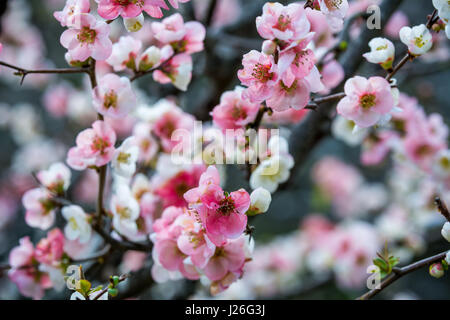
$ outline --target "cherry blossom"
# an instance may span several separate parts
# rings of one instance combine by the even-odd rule
[[[125,1],[109,0],[95,0],[98,4],[98,14],[103,18],[109,20],[115,19],[120,15],[124,18],[133,18],[139,15],[144,11],[154,18],[161,18],[163,15],[161,8],[168,9],[168,8],[164,0],[147,0],[131,1],[127,0]]]
[[[139,149],[136,143],[136,139],[133,137],[129,137],[124,141],[120,147],[115,150],[114,156],[112,162],[112,166],[116,173],[124,177],[131,177],[135,173],[136,169],[136,163],[138,159],[139,155]]]
[[[72,206],[67,206],[62,209],[62,215],[67,222],[67,223],[64,229],[64,234],[67,239],[72,241],[77,240],[81,243],[87,243],[91,239],[92,229],[90,224],[88,215],[84,211],[80,206],[74,205],[70,205]]]
[[[136,70],[138,63],[137,59],[139,54],[142,47],[142,42],[130,36],[122,36],[117,43],[113,43],[112,53],[110,57],[105,61],[113,67],[115,71],[122,71],[128,68],[132,70]]]
[[[22,203],[26,210],[25,216],[25,220],[29,226],[45,230],[51,227],[55,220],[55,215],[56,207],[51,198],[52,197],[49,191],[43,188],[38,188],[27,191],[22,198]]]
[[[70,184],[71,177],[71,173],[68,167],[62,163],[58,162],[51,165],[48,170],[44,170],[37,173],[37,177],[42,185],[52,192],[57,194],[61,194],[65,192],[68,188]]]
[[[175,56],[169,60],[167,62],[160,70],[154,70],[153,75],[154,80],[160,83],[164,84],[171,83],[177,88],[182,91],[186,91],[192,77],[192,59],[190,55],[183,53]]]
[[[249,211],[253,214],[259,214],[267,212],[269,208],[272,199],[271,195],[269,191],[261,187],[259,187],[252,192],[250,196],[251,202],[251,203]]]
[[[112,52],[112,43],[109,38],[110,26],[103,21],[99,21],[93,16],[89,14],[80,14],[74,17],[78,22],[76,26],[71,27],[62,34],[60,41],[63,46],[68,50],[71,60],[84,61],[91,57],[94,59],[101,61],[108,59]]]
[[[54,13],[54,17],[60,22],[63,27],[69,26],[70,27],[75,25],[79,22],[76,18],[78,14],[86,13],[90,13],[90,0],[67,0],[64,8],[62,11],[58,11]]]
[[[35,253],[35,257],[38,262],[52,266],[59,266],[63,253],[64,243],[65,239],[63,234],[57,227],[48,232],[47,237],[40,240],[36,247]]]
[[[392,42],[387,39],[378,37],[373,39],[369,42],[369,46],[371,49],[371,51],[362,55],[368,60],[368,61],[372,63],[379,64],[385,69],[391,68],[395,55],[395,48]]]
[[[343,22],[349,8],[348,0],[318,0],[318,4],[322,13],[326,16],[328,23],[330,27],[333,32],[337,32],[343,29]]]
[[[409,27],[403,27],[399,33],[400,39],[404,44],[408,46],[409,53],[415,56],[419,56],[425,53],[431,49],[432,45],[432,35],[424,24],[411,28]]]

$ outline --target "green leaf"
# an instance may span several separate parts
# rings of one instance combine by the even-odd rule
[[[109,288],[108,290],[108,294],[113,297],[116,297],[118,294],[118,289],[114,288]]]
[[[82,294],[86,296],[87,294],[88,296],[89,290],[90,290],[92,285],[91,284],[88,280],[86,280],[82,279],[84,280],[79,280],[79,285],[80,289],[78,291]]]

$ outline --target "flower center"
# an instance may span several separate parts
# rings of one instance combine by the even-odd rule
[[[224,199],[221,200],[219,204],[219,208],[217,210],[220,214],[225,215],[229,215],[235,211],[235,205],[234,201],[230,196],[226,195]]]
[[[106,109],[112,108],[116,108],[117,107],[117,103],[118,97],[115,91],[113,90],[112,90],[105,94],[104,98],[104,102],[103,104]]]
[[[388,47],[388,45],[386,44],[381,46],[380,46],[376,48],[376,51],[386,50]]]
[[[69,224],[71,228],[71,229],[75,230],[79,229],[78,223],[77,223],[75,218],[73,217],[72,216],[69,220]]]
[[[364,109],[368,109],[376,105],[376,96],[373,94],[364,94],[360,99],[360,104]]]
[[[260,63],[258,63],[254,66],[252,76],[256,79],[262,82],[266,82],[272,79],[273,77],[273,73],[270,72],[271,66],[272,65],[264,65]]]
[[[131,210],[129,208],[125,207],[117,206],[116,209],[117,214],[119,215],[121,219],[129,219],[131,216]]]
[[[129,153],[121,152],[120,152],[117,158],[117,161],[120,163],[126,164],[130,162],[129,161],[131,155]]]
[[[422,48],[425,44],[424,40],[423,42],[423,37],[421,36],[417,37],[415,37],[415,39],[414,43],[417,47]]]
[[[234,105],[232,111],[231,110],[231,115],[233,119],[242,119],[246,118],[247,115],[244,109],[239,107],[240,106]]]
[[[277,24],[273,27],[283,32],[290,28],[291,22],[289,15],[280,15],[278,18]]]
[[[90,44],[94,43],[97,36],[97,34],[96,30],[90,29],[90,28],[86,26],[84,27],[83,27],[79,33],[78,32],[77,38],[79,42]]]
[[[100,151],[101,155],[102,154],[104,153],[106,148],[109,147],[109,142],[99,137],[95,137],[92,144],[92,149],[95,151]]]
[[[127,6],[132,4],[141,7],[143,7],[143,0],[114,0],[114,3],[117,5],[123,6]]]
[[[333,11],[335,10],[339,10],[341,5],[342,5],[343,0],[325,0],[325,4],[328,9],[328,10]]]

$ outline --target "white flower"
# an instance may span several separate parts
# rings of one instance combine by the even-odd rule
[[[256,214],[268,212],[267,211],[269,208],[272,199],[271,196],[270,192],[265,189],[261,187],[259,187],[252,192],[250,196],[251,202],[250,210]]]
[[[434,7],[438,10],[438,14],[441,19],[450,20],[450,2],[447,0],[433,0],[432,2]]]
[[[130,18],[124,18],[123,20],[126,30],[130,32],[136,32],[140,30],[143,26],[144,22],[145,19],[143,14],[142,13],[136,17]]]
[[[133,196],[130,189],[127,185],[121,184],[116,190],[111,200],[111,210],[113,214],[113,226],[119,233],[128,237],[134,237],[138,232],[136,221],[139,218],[140,210],[139,204]]]
[[[384,69],[388,69],[392,67],[393,62],[395,54],[395,48],[392,42],[385,38],[378,37],[373,39],[369,42],[369,46],[371,51],[362,55],[371,63],[380,64]]]
[[[443,227],[441,231],[442,236],[448,241],[450,242],[450,222],[446,222]]]
[[[72,241],[77,240],[81,243],[86,243],[91,239],[92,229],[90,224],[88,221],[88,215],[84,212],[82,208],[76,205],[70,205],[72,206],[67,206],[62,209],[62,214],[66,221],[68,222],[65,227],[64,231],[66,238]]]
[[[191,62],[187,62],[180,65],[178,69],[178,73],[174,76],[175,78],[173,82],[173,85],[177,88],[182,91],[186,91],[191,80],[192,76],[192,71],[193,67]]]
[[[294,165],[294,161],[291,155],[286,154],[271,157],[261,162],[261,163],[253,172],[250,179],[250,185],[252,189],[256,189],[262,187],[269,191],[271,193],[275,192],[279,184],[286,182],[289,178],[290,174],[290,170]]]
[[[131,36],[122,36],[117,43],[114,43],[111,56],[105,61],[113,67],[116,72],[125,70],[127,68],[135,68],[135,60],[140,51],[142,46],[142,42],[136,39]]]
[[[112,160],[112,167],[118,175],[128,178],[134,174],[136,170],[136,163],[138,159],[139,155],[139,148],[136,144],[136,140],[133,136],[126,139],[119,148],[115,150],[114,156]]]
[[[70,300],[86,300],[86,299],[82,294],[78,292],[73,292],[70,298]],[[100,293],[102,291],[96,291],[89,294],[89,299],[92,300],[97,297]],[[96,300],[108,300],[108,292],[105,292],[103,295]]]
[[[411,54],[417,56],[421,55],[429,51],[432,46],[432,35],[424,24],[411,28],[406,26],[401,29],[399,33],[400,39],[404,44],[408,46],[408,49]]]
[[[351,120],[349,120],[341,116],[337,116],[333,122],[331,128],[333,136],[337,139],[341,140],[350,146],[356,146],[362,143],[367,135],[368,131],[366,128],[362,128],[359,130],[354,131],[356,124]]]
[[[43,185],[52,192],[61,193],[67,190],[70,184],[71,176],[71,172],[69,168],[61,162],[58,162],[51,165],[48,170],[43,170],[37,173],[37,177],[42,185]]]
[[[152,46],[145,50],[145,52],[140,56],[139,69],[141,71],[146,71],[153,68],[158,66],[160,64],[161,60],[161,51],[158,47],[154,46]]]

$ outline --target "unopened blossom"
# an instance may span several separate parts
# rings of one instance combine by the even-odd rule
[[[154,80],[160,83],[164,84],[171,83],[177,88],[182,91],[186,91],[192,77],[192,59],[190,55],[183,53],[175,56],[168,61],[160,70],[154,70],[153,75]]]
[[[120,147],[116,149],[112,161],[112,166],[115,172],[116,173],[124,177],[131,177],[135,173],[136,169],[136,163],[138,159],[139,155],[139,148],[134,137],[129,137],[124,141]]]
[[[206,33],[204,26],[200,23],[195,21],[184,23],[183,17],[178,13],[166,18],[160,22],[152,22],[152,29],[155,35],[155,38],[163,44],[170,44],[176,53],[182,53],[182,52],[190,54],[204,50],[203,49],[203,43]]]
[[[110,26],[103,21],[100,21],[90,14],[80,14],[74,17],[77,21],[77,25],[69,28],[61,35],[60,42],[68,51],[72,60],[83,61],[87,60],[90,57],[99,61],[103,61],[109,58],[112,52],[112,43],[109,38]]]
[[[408,50],[410,54],[415,56],[419,56],[425,53],[431,49],[432,45],[432,35],[424,24],[420,24],[422,25],[415,26],[411,28],[409,27],[403,27],[399,33],[400,39],[404,44],[408,46]]]
[[[129,18],[125,18],[123,19],[124,25],[127,31],[132,32],[136,32],[142,29],[144,22],[144,16],[142,13],[136,17]]]
[[[110,20],[116,19],[119,15],[125,18],[133,18],[138,16],[144,11],[154,18],[161,18],[163,15],[161,8],[168,9],[168,8],[164,0],[141,0],[137,1],[127,0],[123,1],[109,0],[95,0],[98,4],[98,13],[101,17],[105,19]]]
[[[320,11],[326,16],[328,23],[332,31],[335,32],[342,30],[343,26],[343,22],[349,8],[348,0],[317,0],[320,7]]]
[[[443,267],[441,263],[435,263],[431,265],[430,265],[429,269],[429,273],[432,277],[436,278],[440,278],[445,275],[445,272]]]
[[[261,163],[252,173],[250,179],[250,185],[252,189],[256,189],[261,187],[267,190],[271,193],[274,193],[277,189],[279,185],[287,181],[290,175],[290,171],[294,165],[294,161],[291,155],[287,154],[282,155],[277,155],[264,160]]]
[[[126,77],[120,77],[113,73],[103,76],[99,81],[98,86],[94,89],[93,98],[93,104],[96,110],[101,114],[114,118],[123,118],[136,108],[137,102],[136,96],[132,89],[130,80]]]
[[[54,12],[54,17],[60,22],[62,27],[68,26],[70,27],[75,25],[79,22],[75,18],[78,14],[85,13],[90,13],[90,0],[67,0],[65,6],[62,11]]]
[[[127,185],[121,184],[116,191],[112,197],[111,202],[111,210],[113,214],[113,226],[119,233],[131,238],[137,235],[138,231],[138,227],[136,222],[139,217],[140,209],[139,204],[133,196],[132,197],[131,191]]]
[[[70,169],[62,163],[58,162],[51,165],[48,170],[43,170],[37,173],[37,177],[42,185],[44,186],[52,192],[57,193],[55,194],[60,194],[67,190],[70,184],[71,174]]]
[[[238,86],[232,91],[228,91],[222,94],[220,104],[213,109],[212,114],[214,124],[223,130],[241,128],[254,121],[260,108],[260,104],[251,102],[242,96],[244,88]]]
[[[88,167],[94,166],[99,167],[103,166],[110,162],[114,154],[114,147],[116,140],[116,135],[113,129],[108,124],[99,120],[93,123],[92,128],[87,129],[79,133],[76,140],[77,145],[69,150],[67,158],[67,162],[70,167],[76,170],[84,170]]]
[[[239,79],[243,85],[248,87],[242,95],[247,98],[252,102],[261,102],[271,97],[274,88],[278,79],[277,70],[277,66],[272,55],[266,55],[255,50],[253,50],[244,55],[242,63],[244,68],[238,71],[238,75]]]
[[[105,61],[113,67],[115,71],[122,71],[128,68],[132,70],[137,70],[137,58],[139,54],[142,47],[142,42],[130,36],[122,36],[116,44],[114,42],[111,56]]]
[[[49,191],[43,188],[38,188],[27,191],[22,198],[22,202],[26,210],[25,216],[25,220],[28,225],[32,227],[39,228],[45,230],[52,226],[55,220],[55,216],[56,206],[52,200],[52,197]]]
[[[263,7],[263,15],[256,18],[256,24],[258,32],[262,38],[270,40],[279,40],[287,43],[303,39],[310,31],[310,24],[305,14],[305,11],[302,4],[298,3],[294,3],[284,6],[279,3],[274,3],[268,2]]]
[[[355,76],[347,81],[344,88],[346,96],[338,103],[337,108],[338,113],[345,118],[354,121],[356,125],[363,128],[372,126],[384,118],[382,117],[389,114],[394,107],[394,100],[389,82],[383,78],[379,77],[372,77],[368,79],[359,76]]]
[[[267,190],[261,187],[259,187],[252,192],[250,196],[251,202],[251,203],[249,211],[251,214],[259,214],[267,212],[269,208],[270,204],[272,200],[271,193]]]
[[[48,232],[47,237],[40,240],[36,246],[35,257],[38,262],[52,266],[58,267],[61,259],[64,252],[64,243],[65,239],[63,233],[57,227]]]
[[[370,52],[363,54],[363,57],[367,59],[371,63],[379,64],[385,69],[391,68],[394,60],[395,54],[395,48],[392,42],[385,38],[378,37],[373,39],[369,42],[369,46],[371,50]]]
[[[442,236],[448,241],[450,242],[450,222],[446,222],[443,227],[441,231]]]
[[[67,239],[72,241],[77,240],[81,243],[87,243],[91,239],[92,229],[90,224],[88,215],[84,211],[80,206],[74,205],[70,205],[72,206],[67,206],[62,209],[62,215],[67,222],[67,223],[64,229],[64,233]]]

